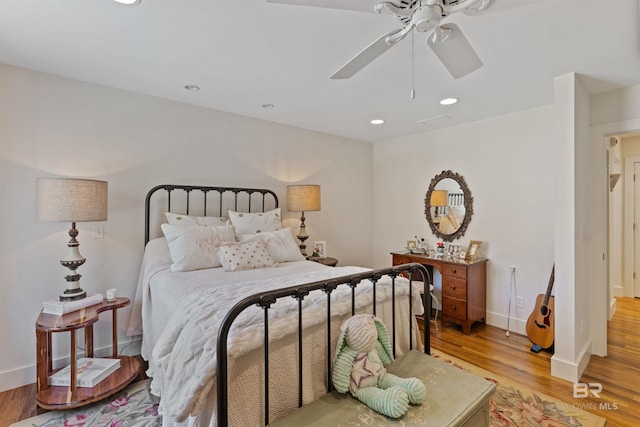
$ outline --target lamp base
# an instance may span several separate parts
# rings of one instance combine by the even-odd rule
[[[83,299],[87,296],[86,291],[85,291],[80,288],[75,288],[77,289],[69,289],[65,290],[65,292],[59,296],[60,301],[73,301]]]
[[[76,238],[78,234],[75,223],[73,221],[71,230],[68,232],[71,239],[67,245],[69,249],[66,260],[61,260],[60,263],[71,271],[65,278],[67,283],[66,289],[63,294],[60,295],[60,301],[70,301],[79,300],[85,298],[87,293],[79,286],[81,275],[77,273],[76,269],[84,264],[86,260],[79,252],[79,243]]]

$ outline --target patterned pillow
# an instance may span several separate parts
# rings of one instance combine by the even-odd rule
[[[221,265],[216,255],[216,250],[223,242],[235,242],[235,236],[234,227],[230,225],[216,227],[206,226],[179,226],[168,224],[161,224],[161,228],[167,240],[172,261],[170,271],[174,272],[179,271],[188,271],[207,268],[220,267]]]
[[[185,215],[168,212],[165,212],[165,216],[169,224],[173,225],[192,226],[200,225],[201,226],[221,226],[228,225],[228,219],[225,217],[219,217],[197,216]]]
[[[225,244],[220,246],[217,250],[217,255],[225,271],[231,271],[262,268],[269,267],[276,263],[270,254],[265,244],[262,240],[257,239],[248,242],[232,244]]]
[[[255,234],[263,232],[282,230],[281,217],[281,208],[277,208],[266,212],[247,213],[232,211],[228,211],[228,213],[231,224],[235,226],[237,234]]]
[[[302,254],[293,236],[291,228],[286,228],[281,230],[270,232],[264,232],[257,234],[242,234],[237,236],[240,242],[245,242],[254,239],[260,239],[264,242],[275,262],[284,262],[305,260],[305,258]]]

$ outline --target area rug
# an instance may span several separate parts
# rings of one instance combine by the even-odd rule
[[[99,402],[81,408],[48,412],[35,417],[12,424],[11,427],[94,427],[162,426],[162,418],[158,413],[158,398],[152,395],[149,390],[150,380],[144,380],[133,384],[122,391]]]
[[[451,364],[488,380],[496,384],[497,388],[490,402],[490,427],[508,426],[529,427],[537,426],[550,427],[601,427],[605,425],[606,420],[596,415],[580,409],[571,404],[564,402],[528,388],[522,385],[432,348],[431,353],[434,357],[439,358]]]
[[[546,427],[603,427],[606,421],[600,417],[541,393],[533,391],[515,382],[463,361],[445,353],[432,349],[432,355],[460,368],[491,381],[497,385],[496,391],[490,402],[490,427],[508,426],[527,427],[541,426]],[[152,395],[149,390],[150,379],[136,383],[121,392],[102,401],[82,408],[62,411],[52,411],[11,425],[11,427],[90,427],[161,426],[162,419],[158,412],[158,398]]]

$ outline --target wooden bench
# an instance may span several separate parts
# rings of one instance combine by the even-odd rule
[[[420,405],[412,406],[404,416],[397,420],[389,418],[370,409],[349,394],[341,394],[334,390],[320,399],[299,408],[292,413],[269,424],[274,427],[325,426],[347,425],[351,426],[368,425],[416,425],[438,427],[452,426],[461,427],[489,427],[489,401],[495,390],[495,384],[443,361],[416,350],[412,351],[398,358],[386,367],[389,372],[402,377],[417,377],[424,383],[427,389],[426,400]]]

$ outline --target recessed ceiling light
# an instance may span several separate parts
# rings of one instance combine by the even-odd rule
[[[441,106],[442,105],[452,105],[458,102],[458,99],[454,98],[445,98],[440,101]]]
[[[370,121],[371,124],[376,125],[380,125],[384,123],[384,120],[380,119],[374,119]]]
[[[262,108],[267,109],[271,109],[275,107],[275,105],[270,103],[264,103],[266,104],[262,104]]]
[[[191,91],[199,91],[200,89],[200,87],[194,84],[188,84],[184,86],[184,89]]]
[[[117,2],[126,5],[132,5],[140,3],[141,0],[114,0]]]

